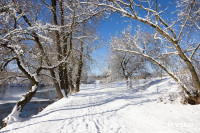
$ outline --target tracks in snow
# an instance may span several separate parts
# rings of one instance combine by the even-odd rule
[[[65,132],[72,133],[77,132],[79,133],[87,131],[87,133],[111,133],[126,132],[127,129],[124,123],[127,123],[127,121],[122,119],[122,115],[124,114],[120,114],[121,110],[126,110],[126,106],[127,107],[131,105],[138,105],[138,106],[146,102],[151,102],[152,100],[147,98],[142,95],[143,92],[132,91],[132,95],[130,95],[130,91],[129,91],[122,87],[116,88],[109,87],[105,89],[103,85],[98,85],[98,88],[93,85],[84,85],[86,86],[82,87],[86,89],[73,96],[72,95],[73,100],[68,104],[68,108],[69,108],[73,109],[72,113],[79,116],[71,119],[69,121],[68,119],[63,122],[63,129],[59,132]],[[69,115],[73,117],[73,114]]]
[[[15,123],[12,129],[13,133],[20,133],[25,131],[31,133],[39,132],[42,133],[105,133],[124,133],[132,131],[133,125],[139,124],[131,118],[129,118],[134,110],[132,112],[133,107],[137,106],[139,107],[143,104],[145,104],[153,101],[160,96],[160,94],[157,89],[158,88],[153,87],[149,89],[152,85],[164,82],[167,80],[161,80],[163,81],[149,82],[145,84],[141,83],[131,91],[126,90],[126,83],[113,83],[107,86],[99,84],[83,85],[81,87],[81,91],[74,95],[69,96],[69,98],[64,98],[50,105],[37,115],[33,116],[31,119],[24,121],[20,123]],[[149,114],[145,114],[146,110],[143,115],[148,117]],[[140,112],[135,111],[139,115],[141,115]],[[32,131],[32,126],[36,127]]]

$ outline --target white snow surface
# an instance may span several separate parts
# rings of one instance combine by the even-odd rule
[[[146,80],[138,82],[139,83],[133,82],[133,90],[127,90],[124,82],[117,82],[104,85],[99,83],[94,84],[82,85],[79,93],[71,95],[67,98],[64,98],[48,106],[41,112],[29,118],[23,119],[19,122],[11,124],[0,130],[1,133],[9,132],[10,133],[200,133],[200,105],[183,105],[178,102],[158,102],[159,97],[165,95],[172,90],[178,90],[178,86],[171,78],[166,78],[162,80],[158,79]]]

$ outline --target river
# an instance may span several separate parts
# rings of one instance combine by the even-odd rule
[[[34,97],[24,108],[20,116],[20,117],[24,118],[25,117],[29,117],[32,115],[36,114],[42,110],[44,108],[55,101],[57,97],[56,93],[54,88],[50,86],[46,86],[44,87],[39,87],[39,88]],[[10,113],[16,102],[17,101],[21,99],[22,95],[24,95],[29,89],[29,87],[23,86],[13,86],[11,87],[0,87],[0,129],[2,126],[2,119],[8,115]]]

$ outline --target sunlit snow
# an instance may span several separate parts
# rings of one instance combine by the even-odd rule
[[[81,90],[79,93],[69,96],[69,98],[64,98],[46,107],[42,112],[27,119],[22,119],[21,122],[17,122],[6,127],[0,130],[0,132],[23,133],[199,133],[200,129],[200,105],[186,105],[180,104],[179,97],[170,100],[170,96],[171,92],[179,93],[179,87],[171,78],[165,78],[161,79],[142,80],[137,82],[133,82],[133,90],[127,90],[124,82],[117,82],[106,84],[102,84],[101,82],[97,82],[94,84],[81,85]],[[162,96],[163,102],[158,101]]]

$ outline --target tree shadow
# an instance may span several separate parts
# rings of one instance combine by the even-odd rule
[[[81,115],[74,117],[68,117],[60,119],[50,120],[42,121],[26,125],[27,126],[22,126],[17,128],[13,128],[12,130],[16,130],[24,127],[46,122],[53,121],[59,121],[71,119],[74,119],[82,117],[94,115],[107,113],[115,111],[117,111],[131,105],[137,105],[152,102],[156,100],[155,98],[153,99],[147,99],[146,97],[149,95],[154,95],[158,93],[154,92],[149,92],[144,94],[136,93],[141,90],[143,91],[150,87],[150,86],[161,83],[167,80],[167,78],[165,79],[159,79],[147,82],[147,83],[136,86],[134,87],[136,88],[128,91],[128,90],[121,89],[113,91],[112,89],[105,92],[100,91],[104,89],[105,89],[102,84],[102,87],[96,87],[99,89],[92,89],[95,87],[89,86],[88,88],[84,89],[84,93],[79,93],[71,97],[77,97],[81,98],[90,97],[92,96],[95,99],[85,99],[89,101],[83,104],[82,104],[74,102],[75,105],[70,104],[70,102],[65,106],[60,107],[62,108],[50,109],[48,111],[39,113],[38,115],[27,118],[22,121],[27,121],[31,119],[34,119],[42,117],[50,114],[55,112],[73,110],[80,110],[97,106],[103,106],[116,100],[120,100],[131,101],[124,105],[116,109],[112,109],[108,111],[102,110],[100,112],[91,114]],[[109,88],[115,87],[116,89],[116,84],[114,85],[109,86]],[[10,130],[5,130],[7,131],[3,131],[3,132],[7,132]],[[142,99],[140,100],[135,100],[137,99]],[[130,94],[133,93],[134,95]],[[123,84],[124,83],[120,84],[123,85]]]
[[[152,86],[156,84],[162,83],[163,82],[169,79],[167,78],[163,79],[159,79],[148,82],[141,85],[135,86],[134,85],[132,90],[135,92],[137,92],[141,90],[143,91]]]

